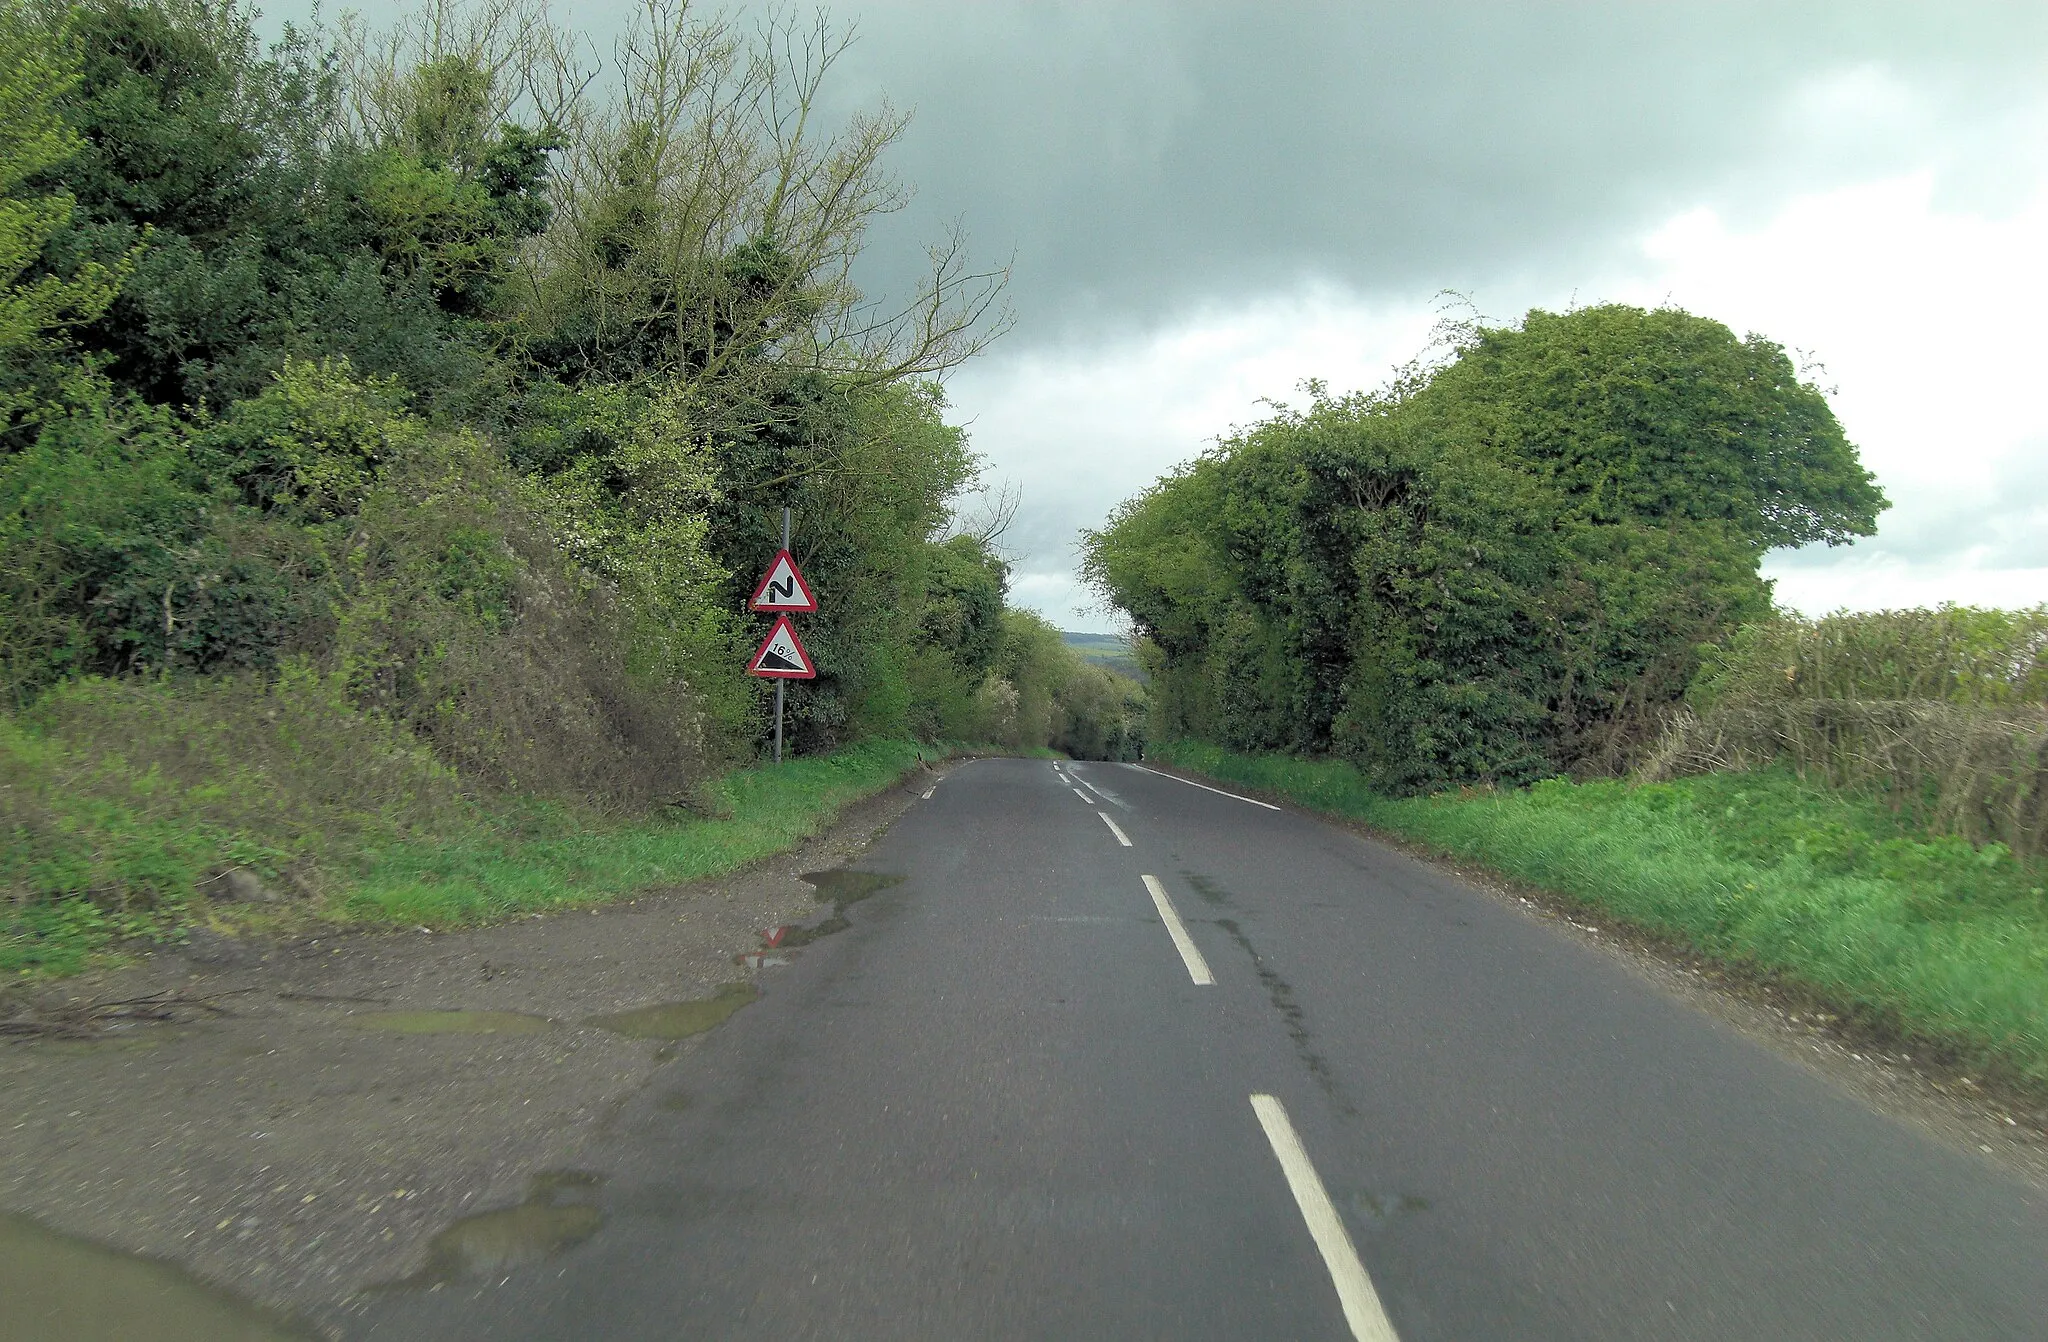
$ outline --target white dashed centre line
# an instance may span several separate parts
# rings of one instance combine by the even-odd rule
[[[1105,813],[1098,811],[1098,815],[1109,828],[1123,847],[1133,847],[1132,842],[1116,823]]]
[[[1077,788],[1070,788],[1071,791],[1086,804],[1092,805],[1092,800],[1084,793]]]
[[[1142,878],[1165,925],[1173,942],[1180,954],[1194,984],[1199,985],[1214,985],[1215,980],[1203,956],[1192,940],[1181,918],[1160,881],[1147,873]]]
[[[1250,1100],[1335,1285],[1346,1319],[1357,1342],[1399,1342],[1351,1239],[1281,1102],[1270,1094],[1252,1094]]]

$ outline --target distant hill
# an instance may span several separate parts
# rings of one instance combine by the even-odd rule
[[[1149,680],[1139,664],[1127,639],[1120,635],[1062,631],[1063,640],[1085,659],[1102,664],[1119,673],[1141,682]]]

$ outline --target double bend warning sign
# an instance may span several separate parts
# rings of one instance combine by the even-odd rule
[[[815,612],[818,608],[816,600],[788,550],[778,551],[749,604],[749,610],[794,613]]]

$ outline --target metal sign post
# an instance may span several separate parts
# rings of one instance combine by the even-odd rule
[[[774,763],[779,766],[783,756],[785,681],[779,677],[775,684]],[[791,509],[786,505],[782,511],[782,530],[781,551],[788,552],[791,538]]]

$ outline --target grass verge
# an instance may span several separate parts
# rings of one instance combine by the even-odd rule
[[[1197,742],[1152,746],[1151,757],[1222,780],[1267,791],[1498,872],[1735,967],[1805,990],[1869,1028],[1924,1042],[2035,1096],[2048,1093],[2048,914],[2042,866],[2017,861],[2001,846],[1915,832],[1875,801],[1810,785],[1784,770],[1706,775],[1658,784],[1544,782],[1526,790],[1393,799],[1373,792],[1355,770],[1339,762],[1239,755]]]
[[[919,747],[907,742],[873,740],[824,756],[793,760],[779,767],[756,767],[728,775],[707,789],[721,818],[627,825],[603,831],[544,838],[497,834],[444,844],[402,843],[373,853],[340,907],[359,921],[438,926],[470,925],[510,915],[606,901],[644,889],[720,874],[800,843],[829,825],[846,805],[893,784],[921,758]]]
[[[699,790],[710,816],[603,823],[539,805],[492,811],[478,804],[451,815],[445,825],[365,825],[338,843],[332,833],[289,838],[325,839],[318,876],[322,897],[311,902],[219,907],[194,893],[194,877],[226,860],[243,862],[269,879],[292,859],[263,816],[196,814],[187,805],[155,806],[167,787],[151,773],[126,772],[112,785],[83,792],[39,788],[38,814],[14,826],[16,841],[0,859],[0,874],[17,893],[0,906],[0,983],[75,973],[115,944],[132,939],[175,941],[190,927],[226,917],[248,926],[284,928],[309,919],[375,925],[459,927],[515,915],[605,902],[652,888],[720,874],[800,843],[830,825],[848,804],[887,788],[923,759],[963,752],[897,741],[869,741],[827,755],[732,772]],[[0,741],[16,780],[62,778],[59,769],[36,754],[56,747],[13,728]]]

